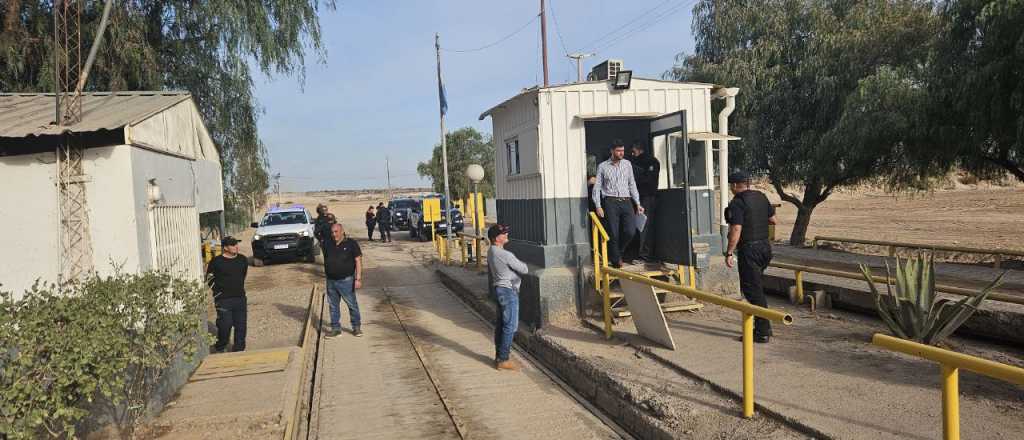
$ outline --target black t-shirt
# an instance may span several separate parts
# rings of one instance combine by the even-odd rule
[[[775,215],[775,209],[764,194],[755,190],[746,190],[734,196],[727,208],[725,215],[727,223],[733,225],[742,225],[740,243],[768,239],[768,219]]]
[[[228,258],[222,255],[217,256],[212,259],[208,265],[207,270],[208,282],[214,293],[214,298],[218,299],[240,297],[245,297],[246,293],[244,284],[247,273],[248,265],[247,258],[243,255],[239,254],[232,258]]]
[[[635,179],[639,194],[642,196],[648,196],[655,195],[657,191],[660,177],[660,163],[656,158],[646,153],[640,156],[631,158],[630,160],[634,170]]]
[[[389,208],[385,207],[378,207],[376,218],[378,223],[388,225],[391,221],[391,213]]]
[[[324,265],[327,278],[333,280],[340,280],[355,275],[356,258],[361,256],[361,250],[357,242],[347,237],[339,243],[335,243],[334,237],[329,237],[325,243],[325,254]]]

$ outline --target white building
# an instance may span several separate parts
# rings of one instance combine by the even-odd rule
[[[595,173],[597,165],[608,158],[612,139],[624,140],[628,151],[633,141],[642,141],[662,164],[657,206],[668,208],[655,215],[669,236],[659,234],[657,242],[671,256],[662,260],[689,265],[693,241],[708,243],[713,253],[722,249],[721,200],[729,201],[727,178],[728,141],[738,139],[728,135],[728,119],[738,90],[709,84],[633,78],[627,88],[617,87],[612,79],[527,89],[479,115],[481,120],[491,116],[496,150],[495,175],[498,222],[512,225],[510,249],[526,262],[538,267],[536,279],[525,281],[522,294],[525,321],[539,325],[546,317],[571,304],[566,288],[577,274],[552,269],[563,268],[571,271],[590,256],[587,175]],[[712,133],[712,100],[725,98],[724,109],[718,113],[717,131]],[[545,277],[560,277],[566,280],[545,280]],[[687,220],[693,235],[686,235]]]
[[[54,127],[54,94],[0,94],[0,231],[4,236],[0,260],[0,289],[13,292],[16,299],[37,280],[55,282],[62,272],[60,212],[59,208],[57,148],[69,138],[84,150],[82,165],[92,269],[106,275],[117,268],[129,272],[165,268],[198,280],[202,275],[199,214],[223,210],[222,178],[218,152],[203,123],[191,95],[183,92],[117,92],[84,94],[82,103],[83,115],[80,123],[64,127]]]

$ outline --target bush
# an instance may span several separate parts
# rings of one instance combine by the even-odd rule
[[[109,411],[123,437],[130,437],[139,419],[146,414],[147,403],[171,363],[181,354],[191,360],[197,348],[196,337],[205,308],[206,292],[201,283],[179,279],[166,272],[151,272],[140,274],[117,274],[105,277],[95,276],[59,289],[53,285],[35,285],[21,300],[13,301],[9,293],[0,293],[0,431],[13,438],[73,437],[77,426],[94,408],[103,407]]]

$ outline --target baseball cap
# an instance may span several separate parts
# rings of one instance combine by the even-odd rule
[[[239,243],[239,240],[231,236],[226,236],[228,237],[224,237],[221,241],[221,244],[227,246],[235,245]]]
[[[488,229],[488,239],[493,242],[496,238],[498,236],[502,234],[506,234],[510,233],[511,229],[509,226],[502,224],[495,224]]]
[[[728,183],[741,183],[750,181],[749,175],[743,172],[734,172],[728,176]]]

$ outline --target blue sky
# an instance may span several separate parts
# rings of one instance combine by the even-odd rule
[[[326,64],[317,63],[315,56],[309,56],[304,87],[295,77],[257,78],[257,95],[264,110],[258,127],[268,149],[272,172],[281,172],[283,191],[327,189],[384,188],[385,156],[390,157],[393,186],[412,186],[429,184],[415,174],[416,163],[426,160],[439,137],[434,32],[441,33],[442,65],[449,105],[447,123],[450,130],[468,125],[490,133],[491,120],[478,121],[479,113],[526,88],[542,82],[539,19],[495,47],[465,54],[446,51],[478,48],[502,39],[526,24],[538,14],[539,0],[369,0],[351,1],[339,0],[338,10],[321,12]],[[584,72],[606,58],[624,59],[625,67],[641,77],[658,77],[673,65],[676,53],[693,51],[693,40],[690,29],[693,0],[548,0],[548,38],[550,82],[563,83],[576,79],[575,63],[565,57],[565,52],[597,52],[596,56],[585,60]]]

